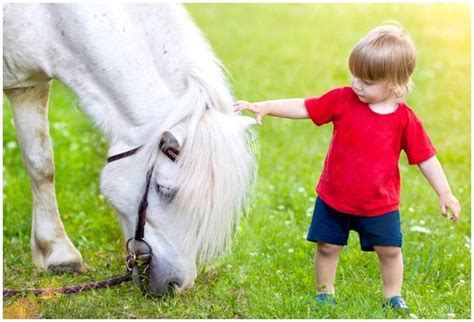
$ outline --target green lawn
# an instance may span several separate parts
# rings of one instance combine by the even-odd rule
[[[439,152],[438,157],[463,208],[462,218],[454,225],[439,215],[437,198],[417,167],[408,167],[404,153],[400,163],[403,185],[401,209],[404,240],[405,275],[404,296],[417,318],[471,318],[470,133],[470,6],[465,4],[192,4],[187,7],[232,75],[231,82],[237,99],[258,100],[318,95],[334,87],[348,84],[347,56],[354,44],[373,27],[386,20],[399,20],[412,35],[418,50],[418,64],[414,75],[415,89],[407,100],[422,120]],[[351,235],[349,244],[342,253],[336,279],[337,307],[319,309],[314,305],[313,244],[305,240],[314,201],[314,186],[320,175],[331,135],[331,124],[318,128],[310,122],[265,118],[263,127],[256,129],[259,143],[259,174],[253,208],[242,220],[234,239],[232,252],[201,268],[195,287],[183,294],[161,300],[146,300],[131,283],[108,290],[95,291],[79,295],[42,298],[29,297],[4,300],[4,317],[83,318],[398,318],[397,314],[381,310],[382,291],[376,254],[361,253],[356,233]],[[26,172],[21,162],[8,101],[4,101],[3,120],[4,186],[3,195],[3,254],[4,288],[56,287],[87,282],[120,274],[124,269],[124,244],[122,234],[112,209],[99,195],[99,172],[105,161],[107,143],[79,108],[76,98],[59,83],[55,83],[51,99],[50,122],[55,154],[57,195],[62,218],[69,236],[81,252],[89,268],[81,275],[55,276],[37,271],[32,263],[29,247],[31,220],[31,194]],[[427,233],[412,231],[415,226],[427,228]]]

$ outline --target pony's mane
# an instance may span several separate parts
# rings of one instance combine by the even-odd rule
[[[237,118],[214,110],[207,110],[202,116],[195,130],[183,148],[176,179],[177,186],[181,187],[174,204],[176,213],[180,215],[180,227],[184,228],[184,245],[189,248],[193,247],[199,251],[199,257],[201,261],[211,258],[224,249],[229,249],[233,227],[238,226],[239,216],[245,205],[254,181],[255,169],[255,160],[249,144],[251,138],[245,131]]]
[[[158,151],[157,147],[164,131],[181,122],[186,125],[186,137],[177,162],[178,170],[172,180],[178,191],[170,206],[177,215],[172,222],[182,230],[185,250],[189,254],[197,254],[201,263],[205,262],[222,252],[230,249],[232,231],[238,225],[240,214],[248,204],[248,198],[253,187],[256,170],[254,134],[250,129],[243,126],[239,118],[232,110],[232,97],[225,83],[221,80],[216,84],[206,84],[206,79],[189,78],[187,91],[179,98],[166,121],[156,125],[153,138],[144,147],[144,155],[148,156],[144,166],[148,168],[156,162]]]

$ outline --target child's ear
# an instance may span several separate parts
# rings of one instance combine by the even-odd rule
[[[255,119],[251,117],[245,116],[238,115],[240,116],[237,116],[243,128],[247,128],[249,127],[257,124],[256,119]]]

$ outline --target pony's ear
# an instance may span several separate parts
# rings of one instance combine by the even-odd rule
[[[249,127],[257,124],[256,119],[255,119],[251,117],[239,115],[237,117],[243,128],[247,128]]]
[[[162,135],[159,146],[160,151],[164,153],[167,157],[174,161],[178,158],[181,148],[181,144],[173,133],[169,131],[165,131]]]

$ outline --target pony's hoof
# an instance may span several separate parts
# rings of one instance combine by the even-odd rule
[[[66,264],[61,264],[49,265],[47,270],[55,274],[77,273],[82,273],[84,269],[82,263],[64,263]]]

